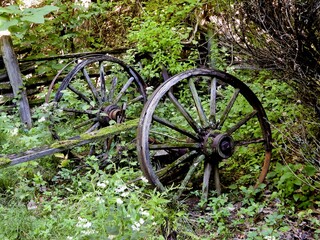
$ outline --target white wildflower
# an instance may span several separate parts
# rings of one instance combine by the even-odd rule
[[[126,197],[131,193],[127,191],[128,192],[124,192],[119,196],[124,197]]]
[[[88,221],[88,220],[84,218],[78,217],[78,223],[76,225],[77,227],[82,228],[90,228],[92,225],[92,223]]]
[[[134,222],[132,226],[131,227],[133,231],[139,231],[141,226],[142,225],[143,225],[145,221],[143,220],[145,219],[140,218],[139,221]]]
[[[143,220],[145,219],[140,218],[139,222],[142,226],[143,225],[145,221]]]
[[[75,3],[87,9],[88,9],[91,3],[91,1],[89,0],[76,0]]]
[[[140,211],[140,214],[148,217],[150,215],[148,211],[145,210],[141,207],[139,211]]]
[[[109,239],[111,240],[115,238],[117,236],[115,235],[109,235],[108,238]]]
[[[96,233],[96,231],[91,229],[89,230],[85,230],[81,231],[81,235],[82,234],[85,236],[91,235]]]
[[[83,224],[82,227],[85,228],[89,228],[93,225],[92,224],[91,222],[87,222]]]
[[[116,201],[117,204],[119,205],[123,204],[123,201],[119,198],[117,198]]]
[[[24,7],[29,8],[33,6],[34,5],[41,3],[41,1],[39,0],[26,0],[22,1],[22,2],[24,6]]]
[[[26,75],[25,76],[26,79],[30,79],[32,77],[32,73],[30,73]]]
[[[11,133],[12,136],[16,136],[18,133],[18,128],[14,128]]]
[[[139,226],[138,228],[135,224],[131,226],[132,230],[135,231],[139,231],[140,230]]]
[[[125,185],[122,185],[118,186],[115,190],[115,192],[120,193],[124,192],[127,188]]]
[[[96,201],[100,204],[105,203],[105,200],[98,196],[97,198],[96,196]]]
[[[130,185],[131,189],[135,189],[138,190],[140,188],[133,183],[131,184]]]
[[[269,240],[276,240],[275,236],[265,236],[264,239]]]
[[[146,177],[142,176],[141,179],[142,182],[147,183],[148,183],[148,179]]]
[[[131,227],[133,231],[139,231],[140,229],[141,224],[138,222],[134,222],[134,223]]]
[[[154,87],[152,86],[146,88],[146,92],[149,96],[153,91]]]
[[[106,183],[104,182],[98,182],[97,185],[97,187],[104,188],[106,188]]]
[[[39,123],[47,121],[46,120],[46,119],[43,115],[38,121]]]
[[[74,238],[70,236],[66,236],[68,237],[65,239],[70,240],[72,240]]]

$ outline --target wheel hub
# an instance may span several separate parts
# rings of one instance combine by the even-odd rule
[[[213,157],[215,159],[217,158],[222,159],[226,159],[232,156],[232,155],[234,151],[234,142],[233,138],[229,135],[225,133],[210,133],[205,136],[203,144],[203,151],[205,155]]]
[[[114,121],[118,122],[121,117],[122,113],[122,111],[120,107],[116,105],[110,105],[102,109],[99,115],[99,121],[102,126],[108,126],[110,121],[110,120],[114,120]]]

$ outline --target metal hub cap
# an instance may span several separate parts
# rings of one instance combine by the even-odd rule
[[[232,155],[234,151],[234,143],[233,139],[230,135],[221,133],[219,134],[214,134],[210,133],[204,138],[203,151],[207,156],[211,156],[215,158],[226,159],[232,156]]]
[[[99,118],[99,121],[102,126],[108,126],[110,120],[118,121],[119,117],[121,117],[121,112],[122,112],[119,106],[115,105],[110,105],[106,107],[101,111]]]

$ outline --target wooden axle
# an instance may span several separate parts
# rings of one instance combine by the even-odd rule
[[[99,130],[88,133],[84,133],[78,136],[68,140],[59,141],[55,142],[49,146],[45,146],[38,148],[32,149],[22,153],[17,154],[5,155],[0,155],[0,168],[11,166],[25,162],[33,160],[56,153],[66,151],[64,150],[70,149],[74,147],[83,145],[102,139],[111,137],[125,131],[135,128],[137,128],[139,119],[135,119],[133,120],[129,120],[123,123],[118,124],[99,129]]]

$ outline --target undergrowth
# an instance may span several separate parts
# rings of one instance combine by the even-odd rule
[[[254,177],[248,173],[224,188],[224,193],[218,196],[212,191],[206,204],[198,200],[199,191],[192,192],[175,204],[171,199],[172,189],[161,193],[150,187],[137,167],[137,159],[124,151],[119,168],[115,161],[109,161],[102,169],[99,161],[93,156],[84,158],[81,162],[60,154],[1,170],[0,175],[0,191],[1,239],[168,239],[174,235],[179,239],[301,239],[305,236],[318,239],[320,222],[318,209],[320,205],[319,193],[318,142],[315,136],[319,125],[307,121],[307,111],[297,102],[294,93],[284,84],[279,84],[265,72],[257,74],[254,82],[252,76],[245,73],[237,73],[261,99],[266,110],[273,129],[273,162],[265,183],[255,189],[247,182]],[[47,127],[47,122],[42,120],[46,117],[45,105],[33,111],[34,128],[27,130],[21,128],[18,115],[0,114],[1,153],[14,153],[34,146],[46,144],[51,141]],[[231,167],[228,174],[233,174],[240,170],[239,166]],[[248,161],[255,162],[254,156],[246,153]],[[110,156],[117,157],[117,153],[111,151]],[[282,97],[285,91],[286,98]],[[283,91],[280,95],[279,88]]]
[[[214,44],[212,54],[219,69],[225,69],[245,82],[259,98],[267,113],[273,132],[273,153],[272,164],[265,183],[254,189],[249,183],[255,180],[256,173],[260,170],[251,168],[259,164],[257,157],[248,151],[241,152],[241,159],[228,166],[228,171],[223,172],[223,194],[219,196],[212,190],[207,203],[199,201],[200,192],[196,190],[189,193],[177,202],[173,202],[170,193],[173,189],[160,193],[146,183],[138,167],[138,162],[134,154],[126,150],[119,155],[114,147],[103,166],[94,156],[77,158],[65,153],[57,154],[34,161],[0,170],[0,239],[7,239],[259,239],[319,239],[320,214],[319,157],[320,148],[319,139],[319,124],[313,121],[312,111],[304,106],[288,85],[274,78],[271,72],[234,71],[223,60],[228,54],[225,49],[218,50],[218,44]],[[152,52],[153,62],[146,62],[147,67],[142,70],[144,75],[159,80],[162,65],[166,65],[172,73],[180,72],[195,65],[197,52],[192,50],[186,62],[180,62],[182,46],[181,41],[197,44],[199,37],[193,35],[194,30],[183,21],[190,18],[189,12],[198,8],[197,1],[191,0],[187,3],[180,1],[159,11],[155,2],[146,3],[146,11],[142,18],[144,22],[128,17],[127,24],[134,19],[129,38],[131,42],[135,43],[139,52]],[[75,45],[82,49],[102,48],[105,42],[92,36],[90,31],[80,31],[79,25],[83,23],[85,29],[91,29],[88,19],[99,17],[102,12],[119,7],[114,2],[103,3],[99,3],[82,12],[72,3],[66,12],[61,11],[52,22],[41,29],[32,29],[48,38],[53,45],[53,52]],[[52,142],[46,119],[50,113],[47,105],[33,109],[33,128],[29,130],[22,128],[17,113],[10,114],[0,111],[0,154],[15,153]],[[25,44],[34,43],[37,35],[31,30],[26,36],[28,40]],[[105,18],[100,18],[92,27],[97,28]],[[42,51],[40,44],[36,46],[35,52]],[[69,9],[76,18],[70,20]],[[121,147],[126,146],[128,142],[122,140]],[[60,32],[62,36],[48,32]],[[61,21],[72,24],[64,26]],[[81,39],[88,40],[85,46]],[[101,10],[99,14],[95,12],[96,8]],[[104,36],[102,29],[98,36]],[[62,27],[56,30],[55,25]]]

